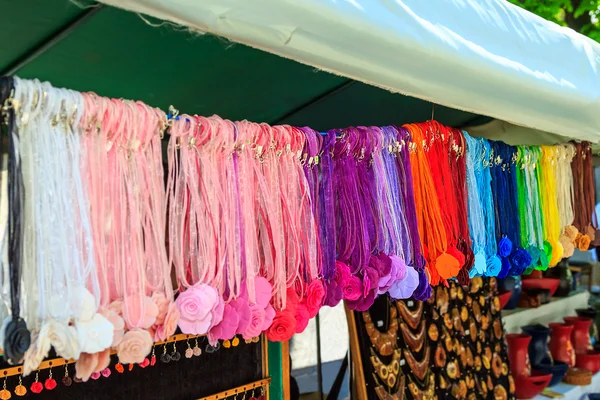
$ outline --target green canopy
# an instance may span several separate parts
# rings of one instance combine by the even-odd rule
[[[53,85],[83,91],[93,91],[101,95],[139,100],[166,110],[171,104],[184,113],[203,115],[217,114],[231,120],[247,119],[258,122],[285,123],[322,130],[347,126],[400,124],[428,120],[432,115],[432,104],[316,70],[304,65],[210,35],[200,35],[160,21],[146,21],[136,14],[106,6],[80,7],[67,0],[0,0],[0,70],[2,74],[13,73],[21,77],[51,81]],[[451,126],[475,125],[489,121],[489,118],[436,105],[434,111],[436,120]]]

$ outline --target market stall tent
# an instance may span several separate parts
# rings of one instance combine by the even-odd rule
[[[434,117],[442,123],[456,127],[480,125],[494,118],[552,133],[557,141],[573,138],[599,141],[598,82],[598,44],[580,35],[548,23],[501,0],[374,1],[330,0],[321,1],[259,0],[248,2],[227,0],[183,1],[109,1],[114,5],[138,12],[145,16],[96,3],[77,4],[68,0],[0,0],[0,73],[51,81],[55,85],[82,91],[94,91],[105,96],[137,99],[166,110],[171,104],[183,112],[204,115],[218,114],[227,119],[305,125],[321,130],[354,125],[383,125],[422,121]],[[537,142],[536,130],[518,134],[524,144]],[[272,351],[273,372],[282,360]]]
[[[103,2],[179,24],[201,32],[208,32],[343,76],[395,92],[511,122],[515,124],[584,140],[597,141],[600,136],[597,130],[600,120],[599,44],[571,30],[547,21],[503,0],[324,0],[257,0],[253,1],[225,0],[103,0]]]
[[[394,94],[350,79],[318,71],[314,68],[211,35],[201,35],[167,24],[152,26],[133,13],[106,6],[82,8],[67,0],[30,0],[20,1],[0,0],[0,33],[4,39],[0,43],[0,70],[2,74],[13,73],[23,77],[50,81],[55,85],[82,91],[93,91],[106,96],[137,99],[166,110],[171,104],[183,112],[202,115],[218,114],[233,120],[245,119],[270,123],[291,123],[310,126],[323,130],[340,126],[399,124],[431,118],[432,103]],[[478,115],[436,105],[435,117],[445,124],[458,126],[479,121]]]

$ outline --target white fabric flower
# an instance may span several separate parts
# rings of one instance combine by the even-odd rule
[[[59,322],[58,320],[53,319],[48,321],[46,334],[48,335],[50,342],[58,355],[66,359],[78,359],[81,352],[78,340],[78,334],[74,327],[70,326],[63,322]]]
[[[23,363],[23,377],[28,376],[32,372],[37,370],[42,361],[46,358],[49,352],[50,348],[50,344],[49,340],[39,340],[39,334],[33,333],[30,347],[25,353]]]
[[[89,292],[86,288],[80,287],[73,295],[72,311],[71,309],[72,314],[77,320],[82,321],[90,321],[97,314],[98,308],[93,294]]]
[[[81,352],[89,353],[91,354],[100,352],[110,347],[113,340],[114,327],[110,322],[110,321],[100,314],[96,314],[88,321],[77,320],[75,326]]]

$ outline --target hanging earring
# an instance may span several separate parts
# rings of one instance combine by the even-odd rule
[[[53,378],[52,375],[52,369],[50,366],[49,371],[49,375],[48,379],[45,380],[44,385],[45,389],[50,390],[56,389],[57,383]],[[51,362],[50,365],[51,367]]]
[[[177,350],[176,345],[176,341],[174,341],[173,344],[173,351],[171,354],[171,360],[176,362],[180,360],[181,359],[181,355]]]
[[[167,346],[165,342],[163,349],[163,353],[160,357],[161,362],[164,363],[169,363],[171,360],[171,358],[169,354],[167,354]]]
[[[7,400],[11,398],[12,396],[11,392],[6,389],[7,383],[7,378],[5,375],[5,377],[2,390],[0,390],[0,400]]]
[[[115,369],[117,372],[122,374],[124,371],[124,366],[119,362],[115,365]]]
[[[148,358],[146,356],[142,362],[138,364],[141,368],[145,368],[150,365],[150,362]]]
[[[192,349],[193,351],[194,356],[200,356],[202,353],[202,351],[198,344],[198,339],[196,336],[195,341],[195,347]]]
[[[184,354],[187,359],[191,358],[195,355],[194,354],[189,341],[189,337],[187,340],[187,348]]]
[[[19,375],[19,384],[16,386],[14,391],[16,395],[20,397],[25,396],[26,392],[27,394],[27,390],[26,388],[22,383],[22,377],[23,376]]]
[[[205,348],[205,351],[208,353],[213,353],[219,350],[220,346],[220,342],[217,341],[216,345],[214,346],[213,346],[209,343],[208,342]]]
[[[232,341],[231,343],[233,347],[237,347],[239,345],[240,341],[238,337],[236,336],[235,336]]]
[[[258,400],[256,396],[256,389],[255,387],[252,391],[252,395],[249,400]]]
[[[30,388],[30,390],[34,393],[38,394],[42,392],[44,388],[42,384],[39,381],[39,371],[36,371],[35,381],[32,384]]]
[[[62,383],[66,386],[68,387],[72,385],[72,380],[69,376],[68,368],[68,364],[65,364],[65,375],[62,380]]]
[[[153,345],[150,361],[150,365],[153,366],[156,364],[155,348]]]
[[[258,400],[265,400],[265,390],[263,386],[261,386],[260,393],[261,391],[260,397],[259,395]]]

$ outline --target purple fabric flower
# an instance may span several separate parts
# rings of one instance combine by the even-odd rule
[[[343,293],[342,288],[334,279],[329,282],[325,283],[326,294],[324,304],[330,307],[335,307],[341,301],[343,297]]]
[[[405,299],[411,297],[417,288],[419,284],[419,273],[413,268],[407,265],[406,269],[406,273],[403,279],[396,281],[390,288],[388,292],[393,299]]]
[[[389,274],[385,276],[380,277],[378,295],[388,292],[391,286],[395,284],[398,281],[404,279],[407,273],[407,268],[405,263],[400,257],[393,255],[389,256],[391,263],[391,269]]]
[[[419,278],[419,284],[417,288],[413,293],[413,297],[417,300],[424,301],[430,298],[432,294],[432,290],[424,270],[418,270]]]

